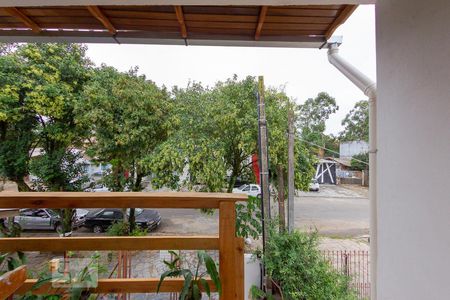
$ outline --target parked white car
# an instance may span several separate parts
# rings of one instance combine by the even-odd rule
[[[241,193],[246,194],[250,196],[257,197],[261,197],[261,188],[259,185],[255,184],[245,184],[237,188],[234,188],[232,192],[235,193]]]
[[[309,191],[319,192],[320,187],[317,179],[312,179],[309,185]]]

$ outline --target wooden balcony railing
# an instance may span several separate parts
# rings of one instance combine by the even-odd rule
[[[235,225],[236,221],[235,202],[240,201],[246,201],[247,196],[238,194],[220,193],[96,193],[74,192],[50,192],[46,193],[34,192],[13,193],[3,192],[0,196],[0,208],[186,208],[208,208],[219,209],[219,236],[155,236],[133,237],[33,237],[5,238],[0,239],[0,252],[23,251],[128,250],[219,250],[219,270],[222,287],[221,299],[244,299],[244,239],[235,237]],[[95,293],[155,293],[160,278],[139,278],[127,279],[99,279],[97,288],[91,291]],[[161,287],[161,292],[178,292],[183,288],[183,279],[174,278],[165,280]],[[11,292],[22,294],[30,290],[37,279],[27,279]],[[44,286],[32,292],[37,294],[49,293],[49,286]],[[215,289],[211,280],[210,285]]]

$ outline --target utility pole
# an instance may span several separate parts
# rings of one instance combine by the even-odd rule
[[[263,76],[259,76],[258,81],[257,106],[258,116],[258,136],[260,168],[260,178],[262,202],[261,204],[262,222],[263,253],[265,253],[268,236],[271,217],[270,208],[269,174],[268,159],[268,148],[267,125],[265,109],[264,86],[264,81]],[[270,292],[271,290],[270,280],[266,277],[266,270],[263,266],[263,288],[266,292]]]
[[[286,229],[286,216],[285,201],[285,197],[284,176],[284,169],[282,165],[278,165],[277,167],[278,185],[278,194],[279,216],[279,226],[280,232],[284,232]]]
[[[270,206],[269,182],[268,161],[267,125],[265,109],[264,88],[264,81],[263,76],[259,76],[258,85],[258,114],[259,136],[259,147],[260,171],[261,193],[262,198],[263,234],[263,249],[265,249],[266,240],[268,236],[269,228],[269,224],[271,219]]]
[[[295,187],[294,178],[294,145],[295,141],[294,139],[295,135],[294,128],[294,112],[293,107],[290,107],[288,114],[288,231],[291,232],[294,228],[295,215],[294,200]]]

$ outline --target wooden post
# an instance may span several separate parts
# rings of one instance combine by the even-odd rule
[[[236,282],[236,287],[237,299],[245,299],[245,288],[244,284],[245,280],[244,273],[245,266],[244,255],[245,246],[244,239],[242,238],[237,238],[235,239],[236,263],[236,272],[235,276]]]
[[[265,248],[266,240],[268,236],[269,228],[269,224],[271,219],[270,206],[270,201],[268,161],[267,127],[265,110],[264,89],[264,80],[263,76],[259,76],[258,87],[258,103],[259,131],[260,173],[261,190],[262,198],[263,229],[263,249]]]
[[[6,299],[12,295],[22,286],[25,281],[27,277],[27,271],[26,266],[21,266],[0,276],[0,299]]]
[[[279,220],[280,232],[285,230],[286,228],[286,222],[285,203],[285,199],[284,178],[284,170],[282,165],[278,165],[277,167],[278,185],[278,198],[279,216]]]
[[[288,115],[288,229],[290,233],[293,230],[295,225],[295,217],[294,198],[295,194],[294,169],[295,162],[294,153],[295,136],[294,129],[294,113],[293,108],[290,108]]]
[[[240,300],[236,292],[236,280],[235,275],[237,270],[236,263],[235,227],[236,223],[236,214],[234,202],[226,202],[224,201],[219,203],[219,269],[222,291],[221,299],[230,300]]]

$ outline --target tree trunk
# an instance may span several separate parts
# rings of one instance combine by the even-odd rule
[[[33,190],[25,183],[25,182],[23,178],[17,178],[13,181],[15,181],[18,187],[18,191],[21,192],[29,192]]]
[[[285,199],[284,178],[284,172],[282,164],[277,166],[278,186],[278,195],[279,213],[279,217],[280,231],[284,231],[286,226],[285,205]]]

